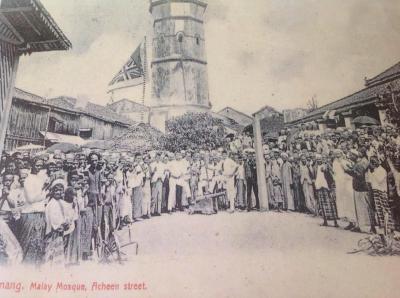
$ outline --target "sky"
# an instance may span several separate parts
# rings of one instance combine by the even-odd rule
[[[400,4],[396,0],[209,0],[206,16],[205,29],[210,91],[210,99],[216,112],[228,105],[249,115],[267,104],[279,110],[306,106],[308,100],[315,96],[320,106],[341,98],[363,88],[365,77],[371,78],[396,63],[400,61]],[[17,78],[16,86],[33,93],[46,97],[68,95],[105,105],[110,99],[106,92],[108,83],[127,60],[151,26],[148,0],[40,0],[72,43],[73,49],[68,51],[37,53],[21,58]]]

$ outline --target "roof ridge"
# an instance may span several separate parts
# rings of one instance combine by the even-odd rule
[[[367,86],[370,85],[375,82],[378,78],[380,80],[388,76],[385,75],[383,75],[387,72],[397,67],[400,67],[400,61],[387,68],[386,69],[375,76],[369,79],[366,79],[366,82]],[[393,75],[394,74],[390,74],[389,76]],[[382,76],[382,78],[379,78],[380,76]],[[400,73],[400,68],[399,71]]]
[[[242,115],[248,117],[248,119],[252,119],[250,120],[254,119],[249,115],[247,115],[247,114],[236,109],[229,106],[226,106],[226,107],[217,112],[218,113],[222,112],[225,109],[230,109],[236,112],[237,112]]]

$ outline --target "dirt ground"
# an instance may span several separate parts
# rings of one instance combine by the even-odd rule
[[[291,213],[262,213],[252,212],[231,214],[225,213],[210,216],[198,215],[189,215],[182,213],[157,217],[134,224],[133,229],[135,237],[139,243],[139,255],[134,257],[133,248],[126,248],[130,260],[123,265],[111,265],[86,264],[68,269],[32,271],[25,269],[23,276],[14,268],[7,273],[7,279],[23,278],[25,290],[19,296],[49,297],[40,292],[27,290],[32,280],[45,281],[55,284],[61,280],[67,283],[85,283],[87,291],[74,291],[52,290],[51,297],[224,297],[399,297],[400,257],[373,257],[362,254],[347,254],[357,247],[357,241],[367,235],[354,233],[330,227],[319,227],[320,220],[303,214]],[[118,290],[92,290],[93,282],[114,283],[120,285]],[[128,283],[145,285],[146,290],[128,290],[123,288]],[[6,280],[2,271],[1,279]]]

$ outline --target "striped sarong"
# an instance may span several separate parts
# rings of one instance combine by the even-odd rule
[[[335,202],[332,198],[330,193],[328,189],[324,188],[322,188],[316,190],[317,195],[319,203],[319,206],[324,213],[327,220],[332,220],[337,219],[336,203]]]

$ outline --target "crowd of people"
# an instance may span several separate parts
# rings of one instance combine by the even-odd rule
[[[353,129],[340,128],[323,132],[301,130],[287,136],[286,141],[270,142],[264,145],[268,196],[271,208],[278,210],[286,210],[304,212],[322,217],[322,225],[326,226],[331,222],[333,226],[356,232],[391,234],[400,227],[400,208],[399,153],[400,137],[397,129],[390,127],[380,127],[376,126]]]
[[[1,177],[1,197],[0,202],[1,222],[0,257],[5,262],[20,262],[37,265],[46,264],[63,264],[70,265],[92,259],[101,241],[109,239],[115,231],[135,222],[179,211],[186,211],[198,201],[213,193],[221,193],[221,199],[214,200],[213,211],[224,210],[234,212],[235,208],[252,210],[258,208],[258,196],[255,206],[247,203],[244,184],[253,185],[253,193],[257,194],[254,152],[248,145],[246,156],[233,154],[225,148],[213,151],[183,151],[175,152],[155,151],[146,153],[114,152],[110,150],[84,150],[80,152],[64,154],[60,151],[39,154],[33,157],[26,153],[16,152],[11,155],[3,154],[0,165]]]
[[[198,202],[208,197],[212,198],[213,211],[225,210],[229,213],[260,210],[260,202],[257,182],[257,168],[253,141],[249,134],[240,134],[227,142],[225,147],[217,150],[168,152],[164,151],[154,151],[145,153],[131,152],[113,152],[109,150],[87,150],[65,154],[59,151],[31,156],[27,153],[16,152],[11,155],[4,153],[0,163],[1,180],[0,191],[0,261],[9,263],[46,264],[60,264],[71,265],[92,259],[100,241],[109,239],[115,231],[122,229],[127,225],[153,217],[188,210]],[[396,129],[376,127],[353,130],[339,129],[323,133],[300,131],[287,135],[283,133],[278,139],[266,141],[263,147],[268,201],[270,209],[280,212],[303,212],[322,218],[322,226],[332,222],[333,226],[356,232],[391,234],[400,226],[399,202],[400,186],[399,172],[400,168],[400,137]]]

